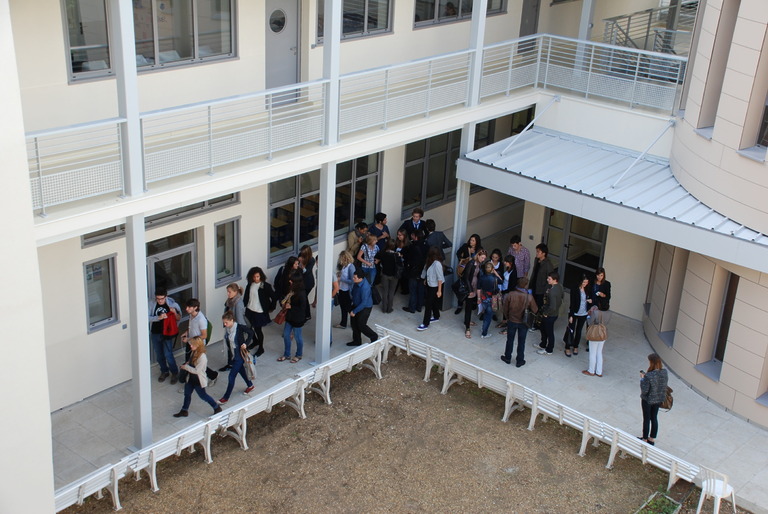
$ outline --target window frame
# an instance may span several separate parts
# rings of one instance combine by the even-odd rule
[[[119,307],[118,302],[119,295],[117,291],[118,283],[116,275],[117,273],[117,254],[113,253],[105,257],[96,258],[83,263],[83,276],[85,308],[87,328],[87,334],[95,333],[106,328],[120,323]],[[109,274],[110,294],[111,316],[93,323],[91,321],[90,303],[89,301],[88,266],[106,261]]]
[[[214,246],[215,252],[214,258],[215,280],[215,288],[223,287],[233,282],[239,281],[242,277],[241,239],[241,216],[237,216],[232,218],[224,220],[214,223],[214,235],[217,239]],[[232,245],[233,265],[233,269],[230,274],[223,277],[218,277],[219,264],[218,245],[218,228],[229,223],[233,223]]]
[[[369,2],[374,0],[359,0],[363,2],[365,6],[364,13],[363,28],[362,32],[344,33],[344,7],[342,2],[342,26],[341,41],[352,40],[392,33],[394,0],[386,0],[388,5],[387,14],[386,28],[380,29],[368,30],[368,22]],[[316,7],[317,11],[316,22],[316,44],[319,45],[323,44],[324,36],[324,0],[316,0]],[[323,23],[322,29],[321,22]]]
[[[414,2],[413,24],[414,28],[422,28],[465,21],[470,21],[472,13],[472,8],[467,12],[463,12],[462,7],[467,0],[453,0],[453,3],[458,6],[457,16],[448,16],[440,17],[439,14],[442,0],[431,0],[434,5],[434,11],[435,15],[429,19],[417,21],[416,2]],[[500,6],[496,9],[488,9],[486,13],[486,17],[491,16],[507,14],[508,0],[500,0]],[[469,5],[473,7],[474,2],[470,0]]]
[[[207,56],[200,56],[198,9],[198,0],[187,0],[190,2],[191,22],[194,55],[190,58],[167,62],[157,62],[160,58],[155,58],[155,63],[143,65],[137,65],[137,72],[141,73],[233,59],[237,58],[237,0],[210,0],[214,2],[229,2],[229,17],[230,51],[226,53]],[[107,42],[107,54],[110,60],[110,65],[106,68],[101,70],[81,71],[75,72],[72,65],[72,48],[69,36],[69,22],[67,6],[68,0],[61,0],[62,21],[65,35],[65,47],[69,79],[70,83],[106,78],[114,76],[115,72],[112,66],[112,28],[110,24],[110,13],[108,0],[102,0],[105,11],[105,38]],[[160,37],[158,33],[157,18],[157,0],[149,0],[152,13],[152,43],[155,55],[159,55]],[[72,0],[78,4],[81,0]],[[136,43],[136,38],[134,33],[134,46]]]
[[[284,263],[287,256],[296,254],[301,246],[308,244],[315,250],[317,246],[317,240],[301,240],[301,200],[318,194],[318,201],[320,188],[305,191],[301,190],[301,177],[303,173],[283,180],[295,180],[293,196],[273,202],[271,198],[271,190],[269,191],[268,206],[268,216],[271,222],[273,215],[273,210],[288,205],[293,205],[293,211],[292,250],[284,249],[273,252],[271,224],[267,234],[267,245],[269,249],[268,266],[273,267]],[[362,156],[342,163],[351,162],[351,174],[349,179],[339,182],[338,178],[334,188],[334,202],[338,201],[336,196],[340,187],[351,185],[353,196],[356,184],[368,180],[373,180],[376,188],[372,211],[378,210],[381,193],[381,180],[384,156],[383,152],[376,153]],[[334,232],[334,243],[345,240],[349,232],[354,229],[356,204],[354,200],[347,205],[349,217],[349,222],[346,227],[338,229],[339,233],[337,234],[335,215],[333,220]],[[375,171],[369,172],[364,175],[358,175],[357,166],[361,159],[368,159],[372,155],[377,155],[377,167]],[[319,172],[321,170],[311,170],[305,173]],[[318,221],[318,238],[320,236]]]

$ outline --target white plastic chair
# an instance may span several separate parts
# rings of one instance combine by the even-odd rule
[[[721,499],[730,496],[735,514],[736,510],[735,492],[733,487],[728,484],[728,476],[705,467],[701,465],[700,470],[700,475],[702,479],[701,494],[696,513],[700,513],[704,500],[708,497],[714,497],[714,514],[718,514]]]

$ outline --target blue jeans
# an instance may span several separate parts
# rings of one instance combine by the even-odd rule
[[[507,326],[507,337],[504,356],[507,360],[511,360],[511,356],[514,346],[515,334],[517,333],[518,344],[517,349],[516,364],[521,366],[524,362],[524,350],[528,329],[525,323],[519,323],[508,321]]]
[[[483,314],[482,335],[487,335],[489,327],[493,319],[492,300],[490,296],[486,300],[482,300],[483,309],[482,316]]]
[[[423,308],[425,292],[424,287],[424,281],[421,279],[409,278],[409,302],[408,307],[412,310],[419,311]]]
[[[362,268],[364,272],[368,281],[369,281],[369,284],[373,286],[377,272],[376,268],[375,267],[371,268],[364,268],[366,267]]]
[[[290,336],[292,330],[296,341],[296,357],[303,357],[303,348],[302,327],[294,327],[286,320],[284,327],[283,335],[284,345],[284,357],[289,358],[291,349],[291,340]]]
[[[225,399],[229,399],[233,389],[238,373],[246,383],[247,387],[250,387],[254,384],[248,378],[247,374],[244,367],[244,361],[238,350],[232,362],[232,367],[230,370],[228,378],[228,385],[225,393],[223,397]]]
[[[215,410],[218,406],[215,400],[206,393],[205,389],[199,385],[199,381],[195,380],[188,380],[184,386],[184,398],[182,410],[187,411],[191,402],[191,397],[193,390],[197,393],[200,398],[211,406]]]
[[[171,372],[173,375],[178,374],[178,370],[173,353],[173,346],[174,338],[166,336],[162,334],[150,334],[151,341],[153,345],[155,355],[161,371],[163,373]]]

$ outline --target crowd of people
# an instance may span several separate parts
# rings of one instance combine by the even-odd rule
[[[347,249],[339,253],[333,276],[332,303],[340,308],[340,321],[332,326],[338,329],[352,328],[352,340],[346,346],[361,346],[363,334],[373,343],[378,335],[367,323],[375,304],[385,313],[393,312],[396,291],[408,296],[405,312],[422,314],[416,330],[425,331],[442,316],[446,276],[455,273],[453,288],[458,305],[454,314],[463,314],[464,337],[471,340],[473,327],[481,323],[480,338],[490,337],[493,322],[507,338],[501,361],[511,365],[514,352],[516,368],[524,366],[527,334],[540,332],[534,347],[542,356],[553,356],[556,343],[555,325],[566,300],[559,273],[550,259],[546,243],[537,244],[533,259],[517,234],[510,239],[506,255],[499,249],[485,250],[480,236],[474,233],[456,251],[457,269],[446,266],[444,250],[454,246],[432,219],[423,220],[424,211],[417,207],[392,236],[386,214],[377,212],[372,223],[358,222],[347,237]],[[150,335],[160,372],[158,381],[183,382],[184,404],[175,417],[187,416],[193,390],[217,412],[228,402],[239,375],[245,383],[244,394],[252,392],[255,359],[265,353],[263,328],[272,322],[274,312],[283,326],[283,351],[276,361],[296,363],[303,359],[303,328],[317,302],[316,283],[317,262],[310,247],[304,245],[296,256],[290,256],[276,274],[273,287],[260,267],[249,269],[244,290],[236,283],[228,284],[222,322],[228,362],[216,372],[208,368],[205,347],[210,338],[211,324],[200,310],[200,300],[190,298],[183,307],[189,316],[188,330],[180,337],[186,345],[184,364],[178,367],[172,352],[176,334],[171,329],[182,317],[180,305],[159,288],[150,304]],[[587,339],[588,368],[581,372],[586,376],[603,377],[603,352],[610,315],[611,285],[603,268],[597,268],[593,277],[583,274],[567,298],[567,322],[563,339],[565,357],[578,356],[583,337]],[[653,445],[658,430],[657,415],[668,377],[657,355],[650,355],[648,371],[642,373],[643,440]],[[219,372],[229,371],[226,394],[216,403],[204,390],[216,381]]]

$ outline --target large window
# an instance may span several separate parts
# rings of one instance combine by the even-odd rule
[[[390,31],[391,0],[344,0],[342,8],[342,38],[358,37],[386,32]],[[318,20],[317,35],[318,41],[322,40],[324,33],[324,0],[318,0]]]
[[[414,21],[417,26],[448,22],[470,18],[472,14],[473,0],[416,0]],[[505,13],[505,0],[488,0],[487,15]]]
[[[319,192],[320,170],[315,170],[304,174],[279,181],[270,183],[270,265],[275,264],[287,256],[296,254],[300,246],[316,244],[318,240]],[[371,221],[376,209],[380,163],[380,154],[376,154],[337,164],[336,194],[334,213],[334,236],[345,236],[358,221]]]
[[[402,217],[407,218],[414,207],[427,209],[446,202],[455,197],[456,187],[456,164],[460,151],[461,130],[438,135],[431,138],[408,144],[406,150]],[[477,123],[474,148],[481,148],[494,141],[495,120]]]
[[[136,53],[136,64],[139,69],[153,69],[170,65],[187,64],[207,60],[234,56],[233,17],[233,0],[133,0]],[[71,77],[77,79],[107,75],[112,73],[109,55],[109,35],[105,0],[65,0],[71,64]]]
[[[226,285],[233,281],[237,280],[241,277],[240,262],[240,242],[239,219],[233,219],[215,225],[216,247],[215,265],[216,269],[216,285],[221,286]]]
[[[117,300],[115,288],[115,256],[105,258],[85,263],[84,270],[88,331],[89,333],[119,322],[117,311]]]

